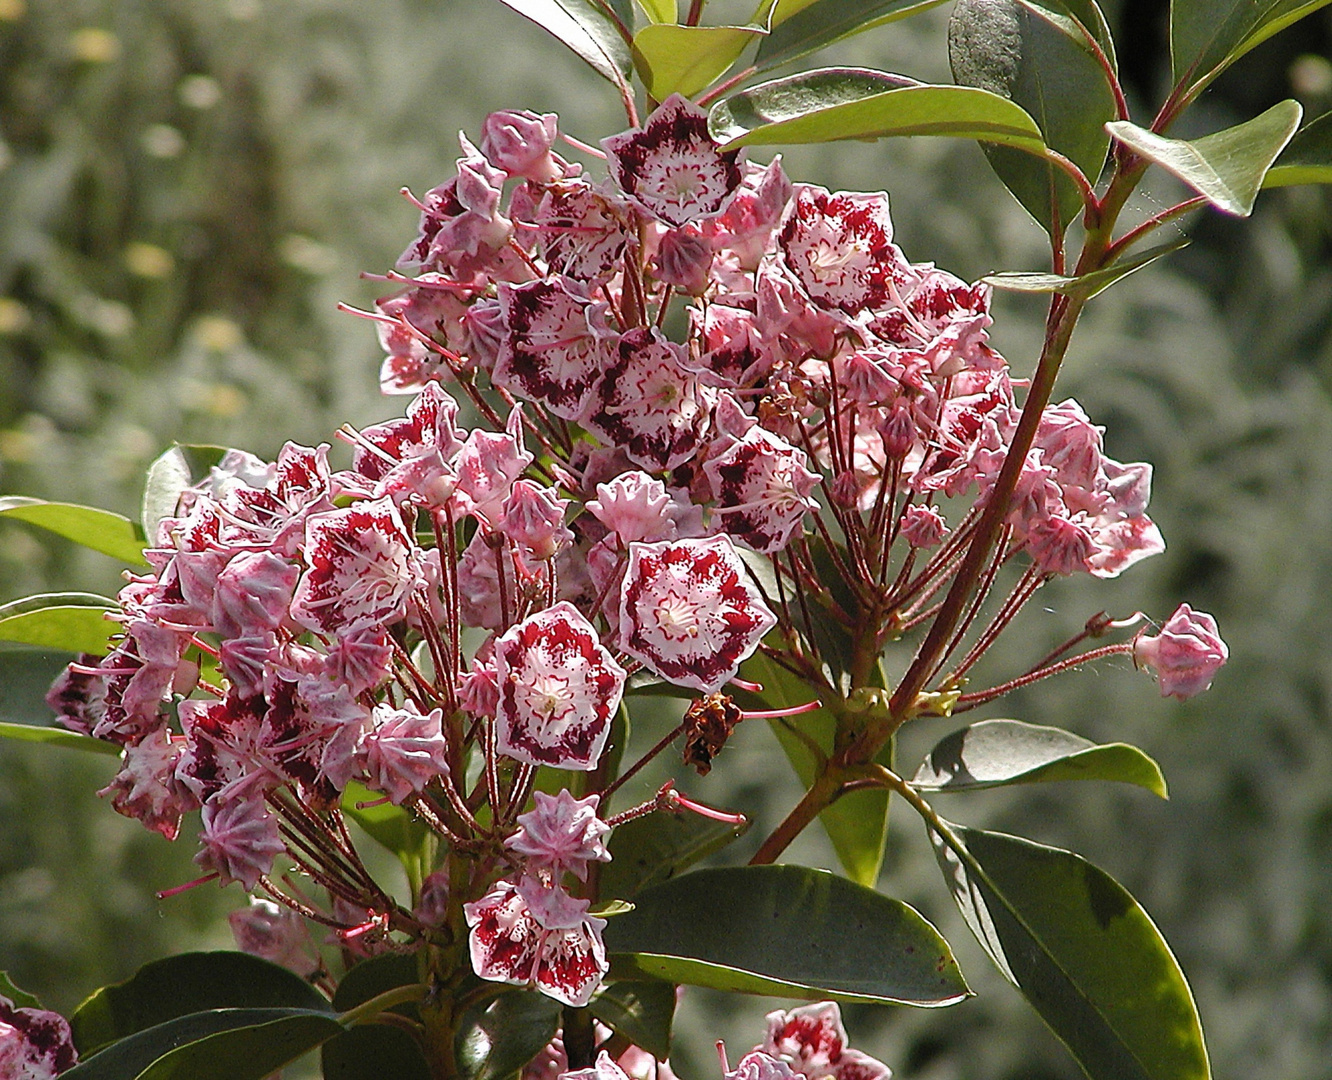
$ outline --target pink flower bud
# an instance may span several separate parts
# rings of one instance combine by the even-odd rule
[[[252,898],[248,907],[228,913],[228,921],[238,948],[244,952],[276,963],[306,978],[318,970],[320,963],[309,936],[308,928],[300,916],[290,909],[265,900]]]
[[[567,166],[551,152],[557,136],[557,115],[553,113],[540,115],[524,110],[504,110],[490,113],[483,122],[480,150],[490,163],[511,177],[521,177],[544,183],[566,174]]]
[[[1179,607],[1156,635],[1139,634],[1132,647],[1135,665],[1148,667],[1157,674],[1162,695],[1184,700],[1209,688],[1216,671],[1228,660],[1228,648],[1220,637],[1215,619],[1207,613],[1194,612],[1186,602]]]
[[[708,241],[696,233],[687,229],[672,229],[662,236],[653,268],[657,278],[692,296],[701,296],[708,286],[714,251]]]
[[[947,532],[947,523],[936,508],[912,503],[903,513],[901,525],[901,534],[912,547],[919,548],[932,547],[940,543]]]

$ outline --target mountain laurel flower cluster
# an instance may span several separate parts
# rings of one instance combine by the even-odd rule
[[[1162,694],[1184,698],[1205,689],[1227,654],[1211,619],[1184,606],[1154,635],[1083,649],[1083,643],[1134,623],[1105,616],[1024,673],[990,687],[971,684],[974,665],[1042,585],[1069,574],[1111,579],[1165,546],[1147,512],[1152,468],[1107,457],[1102,431],[1073,399],[1044,408],[1014,478],[1002,479],[1023,412],[1019,380],[989,341],[990,289],[907,257],[896,243],[886,194],[830,191],[788,179],[779,157],[760,164],[713,141],[702,108],[672,93],[640,125],[604,140],[586,168],[561,157],[557,117],[514,111],[488,116],[476,144],[463,136],[456,174],[418,199],[420,229],[385,280],[395,289],[368,311],[384,350],[382,391],[408,398],[401,418],[337,432],[349,464],[336,468],[330,446],[285,445],[272,462],[232,449],[176,492],[174,511],[154,523],[145,569],[121,589],[111,651],[72,663],[47,697],[68,729],[121,747],[121,768],[102,792],[117,810],[172,840],[196,811],[200,879],[239,884],[261,900],[232,919],[240,945],[319,983],[329,975],[306,928],[315,923],[348,961],[409,952],[428,955],[420,1015],[445,992],[478,1007],[510,986],[533,989],[563,1007],[564,1078],[624,1080],[583,1008],[608,994],[613,923],[636,925],[602,884],[619,828],[677,814],[735,834],[745,818],[696,802],[670,784],[609,809],[648,760],[684,736],[684,762],[706,773],[745,717],[781,718],[811,748],[819,741],[790,719],[816,709],[835,719],[838,739],[813,751],[821,780],[753,857],[767,864],[835,798],[860,786],[917,793],[876,761],[901,722],[964,712],[1036,680],[1110,655],[1156,672]],[[888,1067],[849,1048],[836,1004],[771,1013],[766,1041],[725,1073],[727,1080],[889,1080]],[[374,831],[378,813],[427,838],[409,861],[410,903],[379,884],[360,859],[347,819]],[[60,1032],[0,999],[0,1057],[45,1078],[66,1064]],[[645,691],[691,699],[683,723],[635,761],[624,761],[630,700]],[[879,663],[889,643],[927,629],[963,573],[973,594],[904,677]],[[955,968],[945,942],[927,974],[943,986]],[[661,879],[705,852],[699,841]],[[977,540],[997,512],[993,544]]]

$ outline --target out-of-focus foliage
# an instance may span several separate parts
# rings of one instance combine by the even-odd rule
[[[565,130],[591,138],[617,127],[613,93],[517,15],[471,0],[0,0],[0,491],[101,505],[133,515],[143,468],[172,439],[236,444],[271,455],[285,438],[318,442],[346,419],[362,425],[401,408],[374,391],[378,355],[371,327],[334,310],[339,299],[363,305],[382,288],[356,281],[357,271],[388,266],[412,233],[416,214],[395,192],[433,186],[456,156],[456,132],[501,106],[559,110]],[[1212,692],[1184,706],[1164,701],[1123,665],[1051,681],[987,713],[1067,726],[1090,740],[1130,739],[1154,755],[1171,783],[1171,804],[1119,785],[1066,798],[1056,785],[952,796],[948,816],[1082,850],[1131,889],[1173,942],[1198,999],[1218,1076],[1323,1077],[1332,1047],[1332,766],[1329,590],[1332,585],[1332,220],[1321,188],[1267,193],[1243,227],[1211,215],[1185,224],[1196,243],[1095,300],[1071,352],[1063,385],[1107,431],[1110,454],[1156,465],[1153,510],[1170,550],[1112,585],[1053,584],[987,664],[1011,672],[1075,630],[1100,607],[1165,617],[1177,597],[1217,614],[1233,656]],[[151,893],[193,876],[184,854],[112,814],[90,794],[110,777],[110,762],[0,746],[0,966],[57,1008],[169,951],[219,941],[212,915],[243,900],[209,887],[158,903]],[[881,885],[941,923],[980,997],[944,1015],[857,1007],[846,1016],[858,1042],[909,1079],[1071,1077],[1074,1066],[982,958],[940,892],[924,835],[895,829]],[[920,141],[788,151],[790,174],[835,188],[889,189],[903,249],[970,278],[997,269],[1041,270],[1042,234],[996,181],[975,146]],[[1324,17],[1260,47],[1210,91],[1184,139],[1231,124],[1294,92],[1313,116],[1332,105],[1332,66],[1312,52],[1326,41]],[[113,590],[117,567],[0,522],[2,598],[53,587]],[[786,764],[757,725],[728,749],[702,787],[713,802],[767,806],[769,828],[793,800]],[[942,12],[889,26],[838,49],[837,58],[947,81]],[[763,998],[733,1015],[731,999],[689,996],[676,1063],[686,1077],[714,1076],[710,1039],[727,1037],[735,1057],[759,1037]],[[1120,53],[1144,91],[1165,68],[1154,5],[1136,0],[1119,13],[1130,29]],[[1019,371],[1028,370],[1040,337],[1038,305],[1003,297],[994,338]],[[906,769],[959,721],[926,721],[904,732],[899,757]],[[801,853],[832,863],[813,829]],[[1137,209],[1145,217],[1159,208],[1149,185]]]

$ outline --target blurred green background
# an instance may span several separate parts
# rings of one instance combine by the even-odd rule
[[[271,456],[286,438],[317,444],[345,420],[364,425],[402,410],[376,392],[378,353],[370,326],[334,309],[338,300],[366,306],[379,290],[356,275],[386,269],[415,231],[416,214],[397,189],[425,190],[450,175],[459,128],[476,133],[486,112],[507,106],[560,111],[563,128],[591,142],[621,126],[614,96],[588,69],[520,17],[483,0],[0,0],[0,492],[90,503],[135,515],[144,466],[173,440],[232,444]],[[1332,749],[1327,733],[1332,676],[1332,271],[1329,204],[1322,189],[1270,192],[1247,223],[1204,214],[1185,223],[1192,247],[1105,293],[1093,306],[1071,352],[1063,389],[1106,426],[1111,456],[1155,463],[1153,511],[1170,549],[1115,583],[1071,582],[1049,586],[988,662],[997,678],[1029,662],[1101,609],[1166,617],[1180,599],[1216,614],[1233,655],[1212,692],[1185,705],[1161,701],[1150,682],[1123,663],[1082,672],[1014,696],[990,714],[1064,725],[1092,739],[1134,741],[1159,759],[1173,788],[1169,804],[1133,789],[1069,788],[952,797],[945,814],[1077,849],[1121,879],[1157,919],[1195,988],[1218,1077],[1326,1078],[1332,1056]],[[0,744],[0,970],[65,1011],[93,989],[173,950],[230,944],[221,915],[244,897],[208,887],[159,903],[152,892],[192,878],[188,840],[174,847],[115,815],[92,794],[113,772],[111,760]],[[914,903],[947,932],[979,997],[943,1013],[856,1008],[846,1011],[854,1040],[909,1080],[1068,1078],[1077,1068],[984,958],[951,908],[920,829],[899,811],[881,887]],[[791,175],[836,188],[889,190],[902,248],[970,279],[995,269],[1043,269],[1041,234],[993,177],[975,145],[919,140],[787,152]],[[1263,46],[1206,96],[1183,133],[1215,130],[1292,95],[1314,116],[1332,105],[1327,18],[1321,14]],[[57,588],[115,592],[119,566],[0,521],[0,600]],[[695,791],[774,823],[797,795],[768,733],[751,724]],[[676,1067],[687,1080],[716,1076],[710,1041],[724,1036],[735,1058],[761,1037],[761,1013],[774,1003],[689,993]],[[865,64],[946,81],[945,8],[842,44],[813,62]],[[1111,11],[1140,121],[1163,84],[1164,9],[1154,0],[1133,0]],[[999,296],[994,339],[1020,374],[1030,371],[1041,328],[1038,306]],[[901,756],[909,765],[954,723],[932,721],[904,734]],[[1132,211],[1145,217],[1178,196],[1169,178],[1150,176]],[[830,866],[822,835],[811,829],[795,854]],[[0,713],[17,707],[23,686],[3,684]]]

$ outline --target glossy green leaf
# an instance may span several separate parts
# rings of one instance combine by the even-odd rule
[[[1293,185],[1332,183],[1332,113],[1325,113],[1298,130],[1264,177],[1264,188]]]
[[[632,61],[629,47],[614,20],[596,0],[500,0],[503,4],[537,24],[562,42],[596,71],[611,82],[619,86],[631,71]]]
[[[820,820],[849,879],[867,887],[874,887],[881,869],[888,826],[889,794],[884,788],[867,788],[843,796],[820,813]],[[826,759],[833,751],[836,729],[836,718],[827,708],[768,722],[801,782],[807,789],[815,779],[820,765],[807,741],[812,739]],[[801,704],[814,698],[814,691],[801,680],[762,654],[756,654],[742,668],[743,677],[765,686],[761,695],[736,694],[742,702],[752,697],[756,707],[768,709]]]
[[[1300,121],[1302,110],[1295,100],[1285,100],[1250,121],[1192,141],[1165,138],[1126,121],[1115,121],[1106,126],[1116,139],[1144,157],[1171,172],[1221,210],[1242,217],[1250,213],[1267,171],[1290,140]]]
[[[766,32],[760,27],[734,26],[686,26],[657,23],[643,27],[633,38],[633,55],[635,66],[651,97],[659,102],[674,92],[692,98],[728,70],[746,48]]]
[[[1094,54],[1092,42],[1103,52],[1112,70],[1117,71],[1116,49],[1112,32],[1103,12],[1095,0],[1017,0],[1023,8],[1059,29],[1082,48]]]
[[[671,879],[698,861],[728,845],[747,831],[749,825],[735,826],[689,814],[676,815],[658,812],[625,823],[613,830],[608,846],[613,859],[600,870],[600,893],[605,898],[630,899],[643,889]]]
[[[755,14],[753,21],[757,23],[765,22],[769,25],[776,26],[792,17],[820,0],[762,0]]]
[[[45,744],[67,749],[73,749],[108,756],[119,756],[122,748],[114,744],[60,728],[27,724],[0,722],[0,738]]]
[[[677,0],[636,0],[639,6],[652,23],[672,24],[678,22],[678,5]]]
[[[145,535],[156,538],[159,521],[176,515],[180,495],[193,483],[190,466],[182,448],[174,445],[161,455],[150,465],[147,475],[141,509],[141,526]]]
[[[637,894],[635,910],[610,921],[603,933],[607,949],[622,967],[674,982],[740,992],[803,998],[940,1006],[955,1003],[970,993],[944,938],[911,907],[830,873],[798,866],[758,866],[698,870]]]
[[[790,0],[776,4],[771,13],[771,33],[762,43],[754,60],[757,72],[769,71],[847,37],[934,7],[943,0],[809,0]]]
[[[942,833],[931,832],[940,866],[966,921],[1003,974],[1020,990],[1054,1032],[1065,1043],[1091,1080],[1208,1080],[1209,1069],[1197,1011],[1182,972],[1161,935],[1142,908],[1116,881],[1078,855],[1018,838],[944,824]]]
[[[676,988],[672,983],[656,979],[636,979],[608,982],[589,1004],[593,1015],[616,1032],[659,1059],[669,1057],[672,1026],[676,1003]]]
[[[110,634],[123,632],[122,625],[104,618],[107,609],[87,606],[56,605],[0,618],[0,640],[75,653],[105,654],[111,650]]]
[[[287,969],[248,954],[232,951],[185,953],[145,965],[127,981],[101,988],[83,1002],[70,1019],[75,1045],[83,1058],[105,1045],[181,1017],[216,1009],[285,1008],[331,1012],[332,1006],[304,980]]]
[[[385,1076],[397,1080],[430,1080],[429,1068],[417,1043],[407,1031],[387,1025],[366,1022],[325,1042],[320,1050],[324,1080],[382,1080]],[[409,954],[389,954],[360,962],[350,969],[339,983],[333,999],[333,1009],[344,1012],[396,987],[416,982],[419,977],[416,956]],[[392,1011],[413,1019],[420,1018],[416,1003],[408,1002],[393,1007]]]
[[[554,1037],[560,1021],[560,1005],[537,991],[505,991],[484,1005],[468,1011],[462,1018],[455,1041],[455,1053],[462,1080],[504,1080],[526,1065]]]
[[[42,1008],[41,1003],[37,997],[18,988],[9,978],[7,972],[0,971],[0,995],[8,999],[17,1008]]]
[[[1106,780],[1136,784],[1166,799],[1167,788],[1158,764],[1139,749],[1125,743],[1097,744],[1061,729],[1006,719],[991,719],[974,724],[946,736],[930,752],[910,783],[921,791],[955,792],[1015,784],[1072,780]]]
[[[1076,277],[1037,273],[1005,272],[988,275],[981,280],[995,287],[1011,291],[1035,293],[1054,293],[1091,298],[1110,286],[1160,258],[1179,250],[1188,245],[1188,238],[1180,237],[1167,243],[1158,245],[1122,259],[1108,267]]]
[[[353,821],[371,837],[398,857],[414,887],[418,887],[433,863],[435,844],[434,834],[424,823],[407,809],[382,800],[383,796],[354,781],[346,785],[340,804],[343,814]]]
[[[432,1080],[428,1064],[416,1040],[402,1029],[382,1024],[363,1024],[337,1035],[323,1043],[320,1052],[322,1080]]]
[[[0,517],[23,521],[55,533],[80,545],[108,555],[132,566],[147,566],[142,553],[145,546],[145,537],[134,523],[121,515],[90,507],[15,496],[0,498]]]
[[[0,719],[15,726],[40,732],[53,730],[54,713],[44,699],[53,682],[75,656],[65,650],[51,650],[10,643],[0,643]],[[12,736],[46,742],[55,737],[21,731]]]
[[[141,1031],[105,1048],[61,1075],[69,1080],[260,1080],[344,1030],[332,1014],[316,1010],[256,1007],[219,1009],[188,1014]]]
[[[1326,6],[1329,0],[1172,0],[1170,23],[1171,56],[1175,83],[1196,87],[1207,83],[1241,56],[1282,29]]]
[[[940,135],[1012,145],[1040,155],[1045,150],[1036,123],[1020,106],[988,91],[970,87],[911,84],[904,77],[853,69],[822,69],[752,87],[719,101],[710,114],[712,136],[730,147],[763,144],[826,142],[841,139],[872,139],[897,136]]]
[[[949,57],[956,82],[984,89],[1017,103],[1036,120],[1046,145],[1074,162],[1093,186],[1104,164],[1110,139],[1103,125],[1117,116],[1115,99],[1100,62],[1088,49],[1086,37],[1070,26],[1077,12],[1040,14],[1016,0],[958,0],[949,25]],[[1060,169],[1049,162],[1006,146],[985,146],[991,167],[1022,205],[1049,234],[1060,235],[1082,214],[1084,203],[1078,186]],[[1094,9],[1082,12],[1091,18]]]

